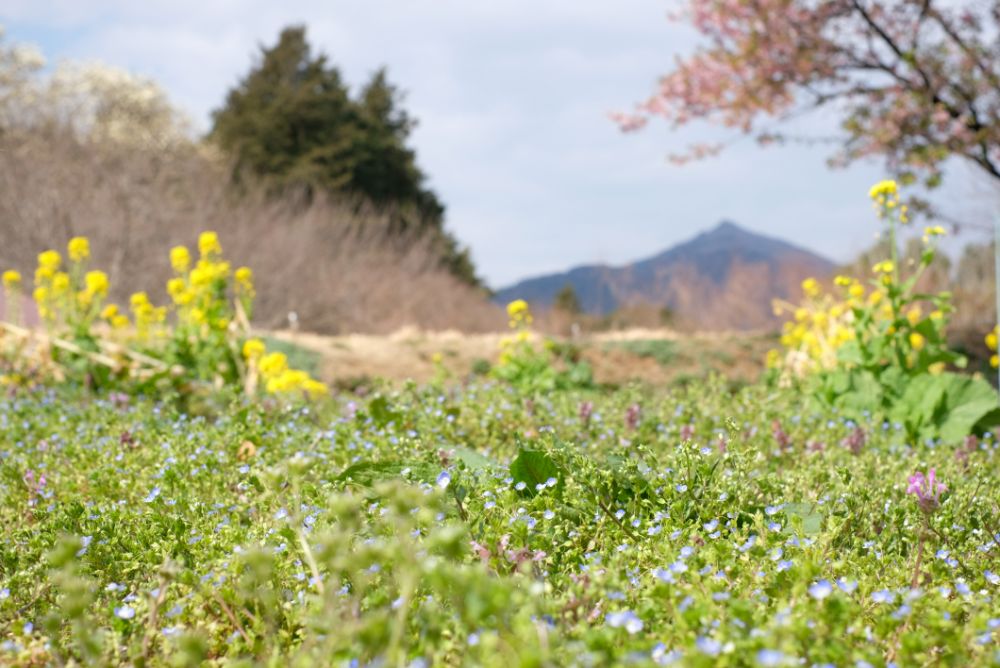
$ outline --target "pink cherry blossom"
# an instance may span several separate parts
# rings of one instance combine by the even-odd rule
[[[885,157],[891,170],[901,175],[922,174],[931,185],[939,179],[944,162],[951,156],[960,156],[1000,181],[1000,14],[995,3],[895,0],[684,0],[684,10],[671,18],[688,22],[704,39],[701,48],[681,59],[659,81],[652,95],[630,111],[610,115],[624,131],[638,131],[658,116],[675,128],[697,121],[709,121],[768,142],[781,142],[768,121],[789,119],[813,110],[831,108],[841,117],[843,133],[840,151],[830,160],[834,165],[873,155]],[[721,146],[700,144],[671,160],[680,163],[713,155]]]

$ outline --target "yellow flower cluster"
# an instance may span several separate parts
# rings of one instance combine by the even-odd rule
[[[848,295],[848,300],[837,300],[831,295],[824,295],[818,281],[811,277],[802,282],[804,301],[799,307],[779,300],[774,303],[775,315],[781,315],[790,311],[793,317],[784,324],[780,342],[786,350],[784,357],[777,349],[768,353],[768,365],[772,368],[780,366],[800,377],[818,370],[834,368],[837,363],[837,352],[846,343],[854,338],[852,302],[864,296],[864,288],[847,277],[838,277],[835,282],[845,288]],[[852,289],[858,297],[850,297]]]
[[[181,326],[190,326],[225,332],[232,319],[226,288],[231,271],[231,265],[221,258],[222,248],[216,232],[206,231],[201,233],[198,240],[199,259],[192,268],[192,258],[187,248],[183,246],[174,247],[170,252],[170,263],[176,275],[167,281],[167,291],[173,302],[177,306],[178,322]],[[247,268],[236,280],[236,290],[239,297],[253,297],[252,276]]]
[[[924,233],[922,239],[925,244],[929,244],[933,238],[947,235],[945,230],[942,226],[938,225],[934,226],[925,227]]]
[[[242,352],[247,365],[258,372],[264,381],[266,391],[271,394],[304,394],[314,398],[322,397],[329,392],[327,385],[310,377],[306,371],[289,368],[287,356],[280,352],[267,353],[265,345],[260,339],[251,338],[243,344]]]
[[[118,306],[112,303],[105,306],[100,313],[100,317],[115,329],[123,329],[129,325],[129,321],[128,317],[120,312]]]
[[[523,328],[531,325],[533,320],[528,303],[522,299],[511,301],[507,306],[507,312],[509,319],[509,326],[513,329]]]
[[[2,277],[2,283],[5,289],[11,291],[19,289],[22,281],[21,274],[15,270],[8,270],[3,272]]]
[[[60,323],[89,323],[96,316],[102,302],[107,297],[110,286],[107,274],[98,270],[86,271],[86,263],[90,256],[90,242],[84,237],[74,237],[68,242],[67,251],[71,264],[67,271],[62,271],[63,259],[58,251],[49,249],[39,254],[35,276],[33,296],[42,319],[50,326]],[[9,270],[3,274],[3,285],[9,290],[20,289],[21,277],[17,271]]]
[[[156,307],[150,301],[146,292],[136,292],[130,296],[130,305],[134,318],[137,337],[141,340],[146,340],[156,333],[159,326],[165,324],[167,311],[165,307]]]
[[[985,336],[985,342],[988,348],[991,352],[990,363],[991,367],[996,368],[1000,365],[1000,357],[997,353],[998,349],[998,337],[1000,337],[1000,327],[995,326],[993,330]]]
[[[89,240],[84,237],[73,237],[68,244],[68,254],[71,261],[77,263],[81,263],[90,258],[90,249]]]

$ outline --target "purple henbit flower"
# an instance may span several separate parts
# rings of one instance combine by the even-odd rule
[[[593,403],[589,401],[582,401],[579,406],[579,418],[584,425],[588,425],[590,421],[593,411]]]
[[[695,434],[695,429],[693,424],[688,423],[683,425],[680,430],[680,438],[682,442],[686,442],[692,440]]]
[[[628,430],[635,430],[639,423],[641,415],[641,407],[637,404],[633,404],[628,407],[625,416],[625,424]]]
[[[775,419],[772,423],[772,436],[782,451],[790,449],[791,445],[791,438],[784,430],[779,420]]]
[[[843,439],[841,443],[855,455],[859,455],[866,443],[866,435],[864,430],[860,427],[855,427],[848,436]]]
[[[907,494],[913,494],[917,497],[920,508],[926,513],[933,512],[940,504],[940,495],[947,490],[947,486],[936,480],[935,468],[930,468],[926,476],[918,471],[908,478]]]
[[[966,437],[962,447],[958,448],[955,453],[955,457],[963,466],[967,466],[970,455],[979,449],[979,440],[977,436],[973,434]]]

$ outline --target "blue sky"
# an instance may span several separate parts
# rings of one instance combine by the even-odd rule
[[[730,132],[709,128],[673,132],[661,125],[623,136],[605,115],[643,98],[676,55],[690,51],[697,41],[688,28],[666,20],[675,3],[665,0],[316,0],[278,3],[266,0],[4,0],[0,16],[10,41],[35,43],[49,59],[100,60],[156,79],[203,130],[230,86],[247,71],[258,44],[273,43],[283,25],[306,23],[313,45],[327,53],[351,83],[359,84],[380,65],[387,65],[391,80],[408,93],[406,106],[420,121],[412,139],[431,184],[448,206],[448,226],[471,250],[481,272],[493,286],[583,263],[620,263],[653,254],[727,218],[751,229],[790,240],[840,261],[870,244],[877,230],[866,197],[867,187],[883,175],[877,163],[831,171],[824,164],[832,146],[798,146],[763,149],[748,140],[737,141],[719,157],[683,167],[669,165],[665,156],[696,140],[734,140]],[[978,220],[982,195],[969,170],[958,166],[940,197],[956,203],[952,214]],[[803,120],[798,131],[827,136],[836,128],[832,117]]]

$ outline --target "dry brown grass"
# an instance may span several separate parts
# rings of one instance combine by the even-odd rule
[[[391,332],[408,325],[429,329],[495,330],[503,326],[504,315],[482,292],[466,286],[440,268],[435,240],[392,231],[388,217],[352,204],[319,197],[307,202],[300,197],[267,198],[259,187],[234,196],[223,164],[192,145],[154,153],[134,148],[83,143],[63,132],[0,135],[0,268],[14,267],[30,277],[38,251],[63,245],[75,234],[91,238],[95,265],[108,271],[114,287],[113,298],[124,302],[132,291],[145,290],[156,300],[165,301],[164,283],[169,274],[168,251],[174,244],[192,245],[201,230],[212,229],[220,234],[227,257],[254,270],[259,291],[255,321],[263,327],[286,327],[289,312],[296,312],[300,328],[323,332]]]
[[[718,373],[734,381],[751,382],[763,372],[766,351],[775,344],[774,337],[758,333],[699,333],[687,334],[665,329],[632,329],[561,340],[571,342],[579,348],[583,359],[591,363],[596,383],[619,385],[637,381],[663,386],[684,379]],[[271,336],[291,343],[318,354],[320,360],[318,374],[330,383],[350,385],[359,380],[378,378],[399,381],[411,379],[420,382],[430,380],[437,372],[436,357],[451,376],[458,379],[468,377],[477,362],[496,363],[500,340],[506,333],[467,334],[453,330],[432,332],[407,327],[387,336],[359,334],[331,336],[285,331],[272,332]],[[657,356],[650,353],[658,350],[668,354]]]

